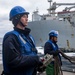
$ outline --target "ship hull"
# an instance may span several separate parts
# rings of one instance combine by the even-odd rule
[[[75,49],[75,27],[70,24],[67,20],[63,21],[57,20],[43,20],[41,21],[33,21],[28,23],[28,27],[31,29],[31,33],[33,36],[36,42],[36,45],[39,46],[44,46],[45,42],[47,41],[49,37],[48,34],[50,30],[58,30],[59,31],[58,44],[60,48],[67,49]]]

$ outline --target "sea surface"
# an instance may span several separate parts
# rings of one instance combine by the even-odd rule
[[[5,34],[5,33],[10,31],[14,28],[13,27],[12,23],[8,20],[1,20],[0,23],[0,64],[2,64],[2,45],[3,37]]]

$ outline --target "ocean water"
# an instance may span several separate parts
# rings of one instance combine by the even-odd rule
[[[1,20],[0,23],[0,64],[2,64],[2,43],[3,37],[5,34],[7,32],[13,29],[13,26],[11,22],[7,20]]]
[[[6,32],[7,32],[13,29],[13,26],[11,22],[6,20],[2,21],[0,23],[0,38],[2,38]]]
[[[2,38],[0,38],[0,64],[2,64]]]

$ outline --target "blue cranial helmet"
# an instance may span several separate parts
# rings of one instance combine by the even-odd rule
[[[23,7],[19,6],[15,6],[15,7],[11,9],[9,16],[9,20],[10,20],[17,15],[22,14],[29,14],[29,12],[26,12],[26,11]]]
[[[49,32],[49,36],[59,37],[57,36],[59,35],[58,31],[54,30],[52,30]]]

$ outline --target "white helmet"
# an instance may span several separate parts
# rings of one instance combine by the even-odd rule
[[[49,32],[49,36],[59,37],[57,36],[59,35],[58,31],[54,30],[52,30]]]

